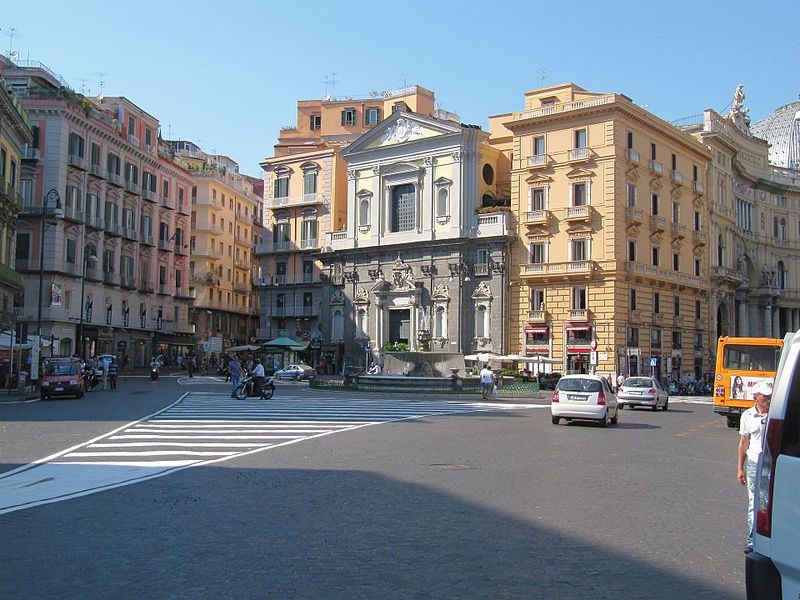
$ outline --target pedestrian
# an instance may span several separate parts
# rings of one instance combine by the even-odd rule
[[[495,383],[494,373],[487,362],[484,366],[480,373],[480,380],[483,400],[486,400],[492,394]]]
[[[208,374],[208,361],[206,357],[204,356],[201,362],[203,373],[203,374],[207,376]]]
[[[102,385],[102,389],[106,391],[108,382],[109,364],[108,357],[104,356],[100,359],[99,367],[102,372],[101,379]]]
[[[263,386],[265,379],[265,371],[263,366],[260,360],[256,358],[252,372],[253,376],[253,382],[254,394],[259,397]]]
[[[235,399],[235,393],[237,386],[238,388],[241,372],[241,364],[238,359],[237,355],[233,355],[233,356],[228,365],[228,375],[230,379],[232,385],[231,392],[231,397]]]
[[[118,369],[118,363],[116,359],[112,359],[108,367],[108,380],[110,384],[110,388],[115,391],[117,389]]]
[[[617,391],[621,388],[623,383],[625,379],[625,378],[621,373],[617,375],[616,382],[616,387]]]
[[[187,366],[190,379],[193,378],[193,375],[197,368],[196,357],[192,354],[187,360]]]
[[[182,370],[184,365],[184,359],[181,353],[176,358],[176,363],[179,370]]]
[[[755,384],[752,388],[754,406],[744,411],[741,416],[740,425],[740,438],[737,451],[738,480],[740,484],[747,485],[748,493],[748,502],[747,521],[748,533],[744,553],[749,554],[753,549],[754,497],[757,465],[762,451],[762,443],[773,387],[771,382],[763,381]]]

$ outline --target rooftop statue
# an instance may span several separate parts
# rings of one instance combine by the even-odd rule
[[[732,104],[728,117],[734,124],[738,128],[743,132],[750,135],[750,130],[749,128],[751,120],[749,116],[749,108],[743,108],[745,96],[743,91],[744,85],[740,83],[734,92]]]

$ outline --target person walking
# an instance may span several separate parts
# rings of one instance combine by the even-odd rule
[[[103,356],[100,361],[99,367],[102,371],[101,381],[102,383],[102,389],[106,391],[108,382],[109,364],[108,357]]]
[[[192,356],[187,357],[186,362],[188,373],[189,378],[193,378],[193,375],[196,368],[196,360],[193,354]]]
[[[485,401],[492,393],[495,382],[494,374],[488,363],[486,363],[480,373],[480,380],[482,392],[482,396]]]
[[[110,385],[110,389],[115,391],[117,389],[118,367],[118,363],[116,359],[112,359],[108,367],[108,380]]]
[[[758,461],[762,451],[762,443],[772,392],[772,383],[763,381],[755,384],[752,388],[754,406],[744,411],[741,416],[739,433],[740,437],[737,452],[737,475],[739,483],[747,486],[748,494],[747,526],[748,530],[747,541],[743,552],[747,554],[753,551],[754,502],[755,482]]]
[[[241,364],[238,359],[237,355],[234,355],[230,361],[228,365],[228,374],[230,378],[232,386],[231,391],[231,397],[235,398],[236,387],[237,388],[239,384],[241,373]]]

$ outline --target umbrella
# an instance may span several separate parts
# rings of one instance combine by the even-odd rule
[[[228,348],[227,352],[250,352],[255,351],[260,349],[262,347],[255,345],[244,345]]]
[[[286,337],[278,337],[262,345],[263,348],[289,348],[297,346],[301,343],[297,341]]]

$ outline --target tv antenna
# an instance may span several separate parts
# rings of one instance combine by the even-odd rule
[[[80,93],[84,95],[90,95],[90,91],[91,90],[87,89],[87,85],[86,85],[89,80],[89,78],[83,77],[84,78],[79,78],[79,82],[81,83],[80,89]]]
[[[334,72],[330,74],[330,76],[326,74],[323,82],[324,86],[324,97],[331,97],[335,96],[335,86],[337,82],[336,77],[336,73]],[[329,91],[329,86],[330,88],[330,94]]]
[[[542,83],[548,79],[551,74],[548,70],[542,69],[537,69],[537,70],[540,75],[540,83]]]
[[[8,30],[8,33],[5,33],[6,36],[9,37],[9,46],[8,55],[11,59],[13,50],[13,42],[15,37],[20,38],[25,37],[18,33],[19,29],[13,27]]]
[[[98,76],[99,93],[98,98],[103,98],[103,93],[106,82],[106,78],[111,73],[107,72],[95,72],[94,75]]]

